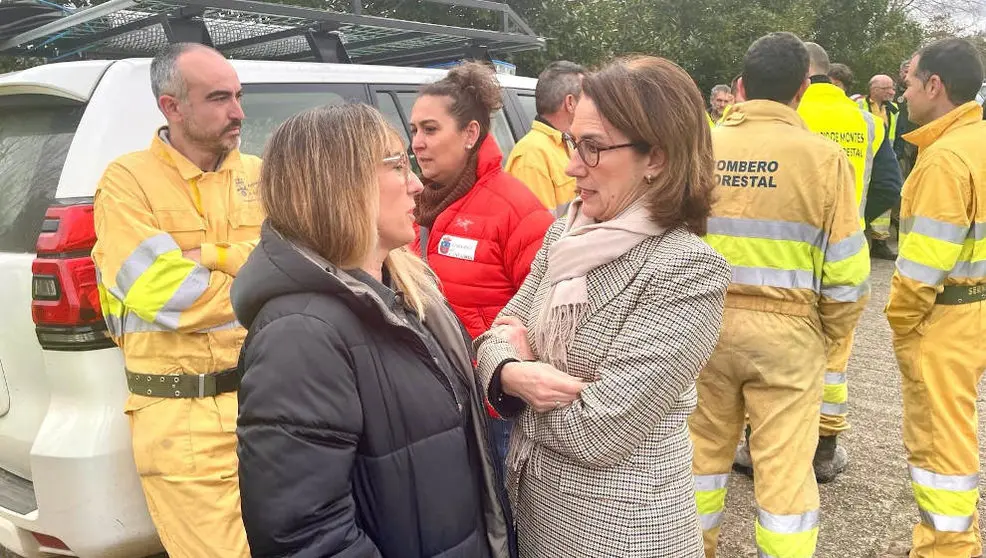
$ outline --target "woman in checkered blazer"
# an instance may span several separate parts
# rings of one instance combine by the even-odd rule
[[[686,420],[696,403],[695,381],[717,341],[730,269],[726,261],[702,241],[714,189],[712,145],[701,94],[689,76],[675,64],[653,56],[617,60],[584,78],[583,95],[566,141],[572,156],[567,172],[576,178],[579,195],[567,215],[552,225],[520,291],[503,310],[494,328],[476,340],[480,375],[487,384],[489,400],[503,416],[516,417],[508,459],[508,489],[514,509],[520,558],[597,557],[697,558],[703,555],[691,470],[692,451]]]

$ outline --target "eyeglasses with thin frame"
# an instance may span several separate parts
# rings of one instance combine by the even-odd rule
[[[403,173],[405,181],[409,180],[411,171],[411,166],[409,157],[406,151],[401,153],[383,158],[382,162],[385,164],[390,164],[394,165],[395,169]]]
[[[621,144],[606,146],[600,145],[590,138],[586,138],[576,141],[574,137],[568,133],[563,133],[562,137],[570,158],[573,153],[577,152],[584,163],[588,168],[594,168],[599,164],[600,152],[630,147],[639,148],[647,148],[648,144],[641,142],[630,142]]]

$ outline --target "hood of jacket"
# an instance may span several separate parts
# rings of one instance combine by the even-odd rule
[[[262,226],[260,242],[238,273],[231,289],[231,302],[238,321],[248,330],[265,304],[272,299],[282,296],[299,293],[321,293],[341,297],[351,307],[378,311],[387,318],[396,318],[390,308],[389,301],[385,303],[380,296],[364,283],[326,261],[312,251],[292,243],[275,230],[267,220]]]

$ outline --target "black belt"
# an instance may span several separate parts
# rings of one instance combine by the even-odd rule
[[[151,397],[170,398],[193,398],[210,397],[237,390],[240,383],[238,370],[235,368],[219,372],[204,374],[196,374],[160,375],[135,373],[128,370],[126,374],[129,391],[134,394]]]
[[[945,286],[943,290],[936,298],[936,304],[947,305],[958,305],[983,301],[986,300],[986,284],[978,284],[980,285],[962,286]]]

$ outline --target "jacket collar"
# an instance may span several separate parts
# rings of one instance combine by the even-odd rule
[[[482,142],[477,153],[477,180],[485,176],[494,172],[501,170],[503,156],[495,140],[491,131]]]
[[[795,110],[788,106],[777,102],[765,100],[753,100],[733,105],[731,109],[720,122],[718,126],[737,126],[746,121],[774,121],[807,130],[807,126]]]
[[[854,104],[845,94],[843,90],[831,83],[819,82],[810,85],[806,90],[802,98],[802,103],[814,103],[819,102],[830,103],[834,102]]]
[[[201,169],[171,145],[167,140],[168,129],[166,126],[159,129],[152,140],[150,148],[151,153],[167,164],[177,169],[182,179],[187,181],[198,177],[208,172]],[[226,155],[215,172],[222,172],[227,170],[238,171],[243,171],[239,150],[235,149]]]
[[[973,100],[961,105],[939,118],[903,136],[904,139],[920,148],[926,148],[949,132],[964,126],[981,122],[983,118],[983,107]]]
[[[538,117],[532,124],[531,131],[542,134],[549,138],[553,143],[559,146],[563,146],[562,132],[544,121]]]

